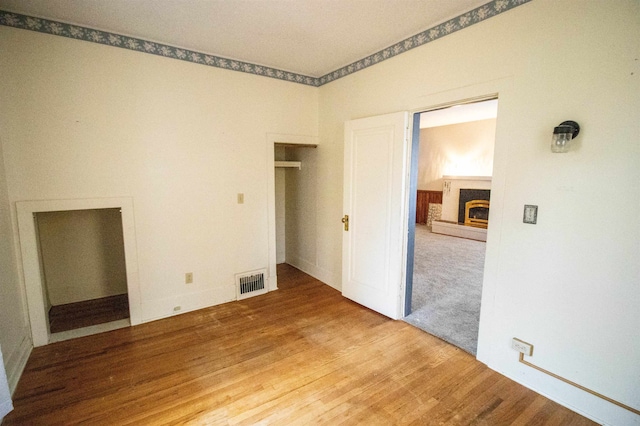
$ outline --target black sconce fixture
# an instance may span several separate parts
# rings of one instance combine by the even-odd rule
[[[568,152],[571,145],[571,141],[579,134],[580,126],[574,121],[563,121],[561,124],[554,128],[551,146],[551,151],[554,153],[564,153]]]

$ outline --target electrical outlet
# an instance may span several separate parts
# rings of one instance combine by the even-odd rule
[[[511,347],[515,350],[528,356],[532,356],[533,350],[533,345],[516,338],[513,338]]]
[[[237,203],[240,204],[244,204],[244,193],[238,193],[237,196]]]
[[[173,309],[174,312],[177,312],[181,310],[181,306],[175,306]]]
[[[193,273],[190,272],[185,274],[185,282],[186,284],[190,284],[193,283]]]

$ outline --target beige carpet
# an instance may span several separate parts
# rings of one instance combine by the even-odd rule
[[[477,241],[431,233],[425,225],[416,225],[412,307],[412,313],[406,317],[405,321],[474,355],[476,354],[485,251],[486,243]]]

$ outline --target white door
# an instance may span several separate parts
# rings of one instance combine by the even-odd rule
[[[402,289],[406,219],[406,190],[408,159],[408,112],[390,114],[345,122],[344,183],[344,196],[343,203],[344,215],[348,217],[348,230],[343,230],[343,261],[342,292],[343,296],[391,318],[396,319],[402,315]]]
[[[11,411],[13,410],[13,407],[5,370],[1,350],[0,353],[0,424],[3,418]]]

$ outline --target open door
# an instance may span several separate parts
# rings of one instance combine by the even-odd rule
[[[345,122],[344,189],[343,207],[344,211],[342,295],[395,320],[402,316],[402,285],[404,262],[406,207],[405,197],[408,161],[408,112],[390,114]]]
[[[0,352],[0,423],[2,423],[2,419],[10,412],[13,410],[13,404],[11,399],[11,395],[6,374],[1,349]]]

